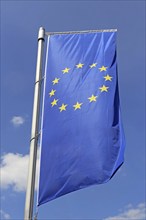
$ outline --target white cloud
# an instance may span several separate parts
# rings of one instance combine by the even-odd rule
[[[146,218],[146,207],[144,203],[139,203],[141,204],[138,204],[135,208],[130,204],[126,207],[124,211],[116,216],[110,217],[109,217],[103,220],[145,220]]]
[[[13,116],[11,120],[12,124],[17,127],[23,124],[24,124],[25,120],[22,116]]]
[[[2,210],[0,210],[0,216],[1,218],[0,219],[5,219],[6,220],[10,219],[10,215]]]
[[[8,187],[12,187],[13,190],[18,192],[27,190],[26,189],[27,181],[28,170],[29,156],[30,155],[25,155],[10,153],[6,154],[1,157],[1,186],[3,189],[7,189]],[[38,167],[39,157],[38,155],[37,162],[36,181],[36,183],[35,188],[36,188],[38,176]]]

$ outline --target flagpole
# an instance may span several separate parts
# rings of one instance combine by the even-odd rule
[[[38,34],[38,52],[37,56],[36,73],[36,78],[34,92],[34,103],[33,107],[32,126],[31,134],[30,147],[29,167],[28,176],[28,180],[26,194],[25,207],[24,216],[24,220],[32,220],[33,214],[34,193],[35,187],[35,176],[36,170],[37,152],[38,132],[39,123],[39,119],[40,99],[41,86],[42,72],[42,65],[43,49],[45,37],[45,29],[42,27],[40,27]]]

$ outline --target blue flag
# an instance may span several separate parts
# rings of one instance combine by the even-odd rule
[[[125,143],[121,120],[117,76],[116,45],[116,32],[95,32],[93,33],[69,34],[59,34],[48,37],[44,92],[41,144],[41,155],[38,200],[38,205],[42,204],[73,191],[87,187],[91,185],[106,183],[114,174],[124,161],[124,151]]]

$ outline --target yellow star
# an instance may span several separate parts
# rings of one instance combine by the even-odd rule
[[[110,87],[107,87],[104,85],[98,89],[102,90],[100,91],[103,92],[104,91],[108,92],[108,88]]]
[[[90,68],[96,67],[97,63],[92,63],[94,64],[90,65]]]
[[[92,96],[87,99],[91,100],[89,101],[92,102],[94,101],[95,103],[97,96],[94,96],[92,93]]]
[[[56,78],[52,81],[53,83],[53,85],[58,84],[58,83],[60,79],[61,78]]]
[[[99,68],[100,72],[105,71],[106,71],[108,67],[102,66],[103,67]]]
[[[66,69],[62,70],[63,74],[66,73],[68,73],[70,69],[71,68],[64,68]]]
[[[52,108],[54,105],[57,105],[58,99],[54,99],[52,103],[51,101]]]
[[[61,112],[65,110],[66,110],[67,104],[65,105],[66,104],[61,104],[63,105],[59,107],[60,111]]]
[[[84,103],[81,103],[77,102],[74,106],[73,104],[74,110],[81,109],[81,105]]]
[[[82,68],[84,64],[80,63],[75,66],[78,68]]]
[[[54,97],[56,90],[53,90],[53,88],[49,94],[51,98],[53,95]]]
[[[105,81],[109,81],[107,80],[112,81],[112,77],[110,75],[106,75],[104,78],[105,78]]]

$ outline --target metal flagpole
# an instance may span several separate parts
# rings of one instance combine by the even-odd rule
[[[39,119],[40,99],[40,92],[41,88],[40,87],[42,76],[42,65],[43,49],[45,37],[45,29],[42,27],[40,27],[38,35],[38,51],[36,69],[36,77],[34,93],[34,103],[33,107],[32,126],[31,134],[30,147],[30,151],[29,166],[28,179],[26,195],[25,208],[24,220],[32,220],[33,212],[34,195],[35,185],[35,174],[36,170],[37,150],[38,135]]]

